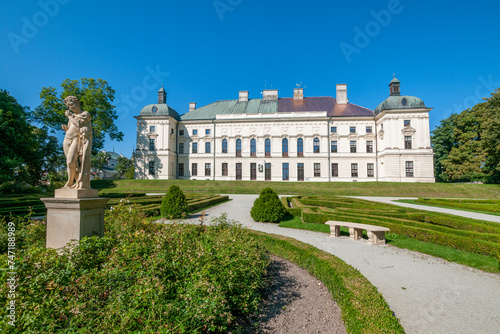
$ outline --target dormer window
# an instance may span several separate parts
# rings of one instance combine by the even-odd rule
[[[151,108],[153,114],[156,114],[158,110],[159,109],[155,106],[153,106],[152,109]]]
[[[403,106],[407,106],[407,99],[405,98],[402,99],[402,104]]]

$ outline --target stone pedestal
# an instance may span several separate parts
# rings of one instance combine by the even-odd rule
[[[61,248],[68,244],[72,239],[79,240],[86,236],[104,236],[104,211],[109,198],[101,198],[97,197],[97,190],[89,189],[82,190],[70,189],[58,189],[55,194],[55,198],[41,198],[47,208],[47,234],[46,247],[57,249]]]

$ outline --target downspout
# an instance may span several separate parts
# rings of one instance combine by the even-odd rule
[[[329,120],[327,123],[327,137],[329,142],[330,140],[330,144],[329,146],[327,141],[328,162],[328,167],[327,165],[328,171],[328,182],[331,182],[331,134],[330,130],[331,122],[331,116]]]
[[[376,169],[376,182],[380,181],[379,180],[379,173],[378,156],[378,147],[379,149],[378,142],[378,131],[376,121],[376,117],[374,114],[375,127],[375,131],[376,141],[375,139],[376,145],[375,151],[376,157],[375,155],[376,161],[375,167]]]
[[[216,126],[214,120],[215,119],[212,119],[213,129],[213,150],[213,179],[215,182],[216,165],[216,158],[215,154],[216,150]]]

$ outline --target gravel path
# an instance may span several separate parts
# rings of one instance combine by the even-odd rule
[[[381,292],[395,314],[400,320],[407,333],[500,333],[500,275],[487,273],[423,254],[389,246],[372,246],[362,241],[354,241],[347,238],[330,238],[327,234],[316,232],[285,228],[281,228],[274,224],[255,223],[250,216],[250,210],[257,195],[236,195],[230,194],[231,201],[206,210],[206,218],[215,217],[226,211],[229,218],[238,221],[244,226],[256,230],[294,238],[337,256],[360,271]],[[189,218],[193,223],[198,221],[200,215],[194,215]]]

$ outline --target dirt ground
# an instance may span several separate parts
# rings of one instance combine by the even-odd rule
[[[330,292],[321,282],[312,276],[305,270],[286,260],[273,256],[268,273],[270,284],[265,293],[265,297],[260,314],[253,319],[250,332],[257,333],[291,334],[298,333],[303,334],[322,333],[347,333],[341,318],[341,311],[337,304],[332,300]]]

